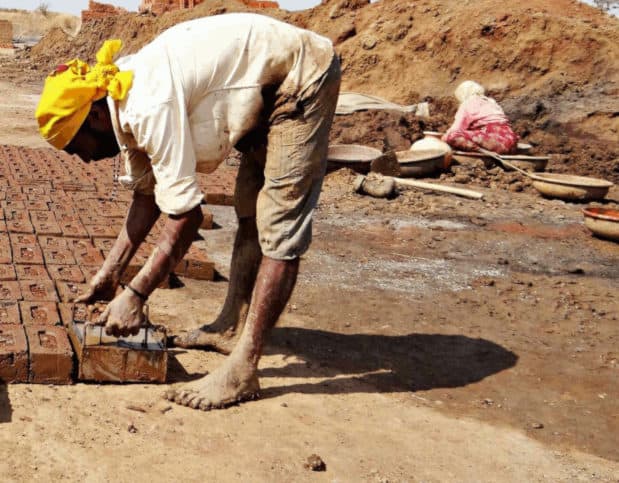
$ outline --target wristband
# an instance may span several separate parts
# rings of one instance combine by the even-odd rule
[[[147,296],[138,291],[128,284],[125,286],[134,294],[144,302],[146,302],[148,298]]]

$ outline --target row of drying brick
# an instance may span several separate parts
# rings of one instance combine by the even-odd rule
[[[25,383],[70,384],[72,380],[73,366],[73,351],[64,327],[36,325],[27,326],[6,324],[0,326],[0,380],[6,383]]]

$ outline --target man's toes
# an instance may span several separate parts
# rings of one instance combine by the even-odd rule
[[[162,395],[162,397],[170,401],[174,401],[175,398],[177,394],[177,390],[175,389],[167,389]]]
[[[181,395],[180,402],[181,405],[188,406],[190,401],[194,398],[195,398],[197,394],[193,392],[189,391],[183,391]]]
[[[201,397],[197,394],[196,393],[195,397],[190,400],[187,405],[193,409],[199,409],[202,401],[202,397]]]
[[[198,406],[200,410],[207,411],[213,408],[213,406],[210,400],[203,398],[201,398]]]

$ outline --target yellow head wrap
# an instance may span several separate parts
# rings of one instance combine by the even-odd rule
[[[96,55],[97,62],[95,66],[91,67],[85,62],[75,59],[64,65],[59,66],[54,73],[47,77],[39,103],[35,113],[41,135],[52,145],[58,149],[64,148],[74,137],[85,120],[93,103],[109,94],[114,100],[121,100],[125,98],[132,84],[134,72],[128,71],[121,72],[113,62],[114,55],[122,48],[122,42],[118,40],[107,40]]]

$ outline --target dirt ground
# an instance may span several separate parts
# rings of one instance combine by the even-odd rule
[[[174,405],[160,398],[167,385],[112,385],[76,384],[72,386],[0,385],[0,449],[5,456],[0,466],[3,481],[59,480],[84,481],[184,480],[189,481],[618,481],[619,469],[619,324],[619,245],[593,238],[582,225],[582,206],[543,199],[524,185],[521,192],[510,191],[506,173],[486,179],[473,176],[469,186],[486,194],[484,202],[406,190],[395,200],[376,200],[351,193],[351,173],[342,170],[328,175],[315,222],[314,244],[303,260],[299,283],[261,362],[262,400],[207,414]],[[157,291],[152,298],[151,317],[176,334],[214,318],[223,301],[235,223],[232,208],[212,207],[219,229],[202,232],[204,245],[223,277],[215,283],[186,280],[183,288]],[[39,86],[1,83],[0,143],[43,147],[31,118]],[[169,385],[181,384],[214,369],[224,357],[210,352],[174,350],[169,372]],[[326,462],[325,473],[311,473],[303,464],[314,453]],[[619,189],[610,193],[611,204],[619,202]]]

